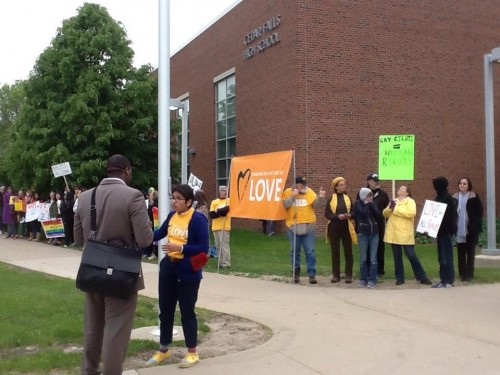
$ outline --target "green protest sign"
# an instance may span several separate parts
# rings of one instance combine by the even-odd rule
[[[379,135],[379,178],[383,180],[414,180],[414,147],[415,135]]]

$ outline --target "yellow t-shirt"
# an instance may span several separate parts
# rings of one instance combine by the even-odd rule
[[[173,214],[169,222],[167,233],[168,233],[168,241],[175,244],[183,245],[187,243],[188,237],[188,227],[194,211],[191,207],[187,212],[181,214],[177,213]],[[184,254],[178,253],[169,253],[171,258],[176,259],[182,259],[184,256]]]
[[[286,225],[289,227],[296,223],[316,223],[316,218],[313,206],[314,201],[318,198],[316,194],[312,189],[308,188],[305,194],[298,194],[295,198],[293,205],[286,209],[287,214],[286,221]],[[291,198],[293,189],[289,188],[284,191],[283,195],[283,199]]]
[[[212,231],[220,230],[224,230],[229,231],[231,228],[231,220],[230,213],[225,217],[221,216],[212,220]],[[230,198],[225,199],[216,199],[212,201],[210,207],[210,211],[215,211],[216,209],[225,207],[230,205]]]

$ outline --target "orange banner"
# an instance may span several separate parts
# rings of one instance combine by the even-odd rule
[[[292,151],[284,151],[239,157],[234,157],[231,161],[230,192],[231,201],[230,208],[230,213],[231,217],[272,220],[281,220],[286,218],[286,212],[281,201],[289,171],[292,157]]]

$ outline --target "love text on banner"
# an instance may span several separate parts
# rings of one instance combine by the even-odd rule
[[[230,208],[230,215],[234,217],[269,220],[281,220],[286,218],[286,212],[281,201],[289,171],[292,157],[292,151],[277,152],[253,155],[241,157],[234,157],[231,161],[230,192],[231,201]]]

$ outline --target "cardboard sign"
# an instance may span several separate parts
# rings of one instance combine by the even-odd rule
[[[47,239],[52,238],[56,238],[63,237],[65,236],[64,232],[64,228],[61,217],[57,219],[54,219],[42,221],[41,224],[44,231]]]
[[[55,177],[59,177],[71,174],[72,173],[71,168],[69,162],[59,164],[51,166],[54,176]]]
[[[443,218],[447,207],[447,204],[442,203],[429,200],[426,200],[417,228],[417,232],[422,233],[427,233],[431,237],[436,238]]]
[[[38,220],[40,213],[40,211],[44,208],[45,204],[37,201],[38,202],[31,203],[27,205],[26,209],[26,213],[25,217],[27,222]]]
[[[50,218],[50,203],[42,203],[38,210],[38,221],[43,222],[41,221],[49,220]]]
[[[16,200],[14,203],[14,208],[16,212],[22,212],[23,210],[23,204],[22,200]]]
[[[203,181],[198,178],[193,174],[191,173],[189,177],[188,184],[194,191],[195,192],[201,188],[203,184]]]
[[[382,180],[414,180],[414,149],[415,135],[379,135],[379,178]]]

